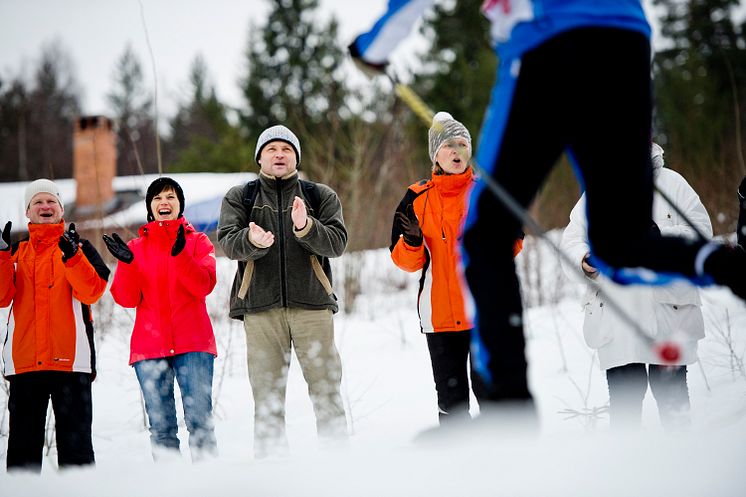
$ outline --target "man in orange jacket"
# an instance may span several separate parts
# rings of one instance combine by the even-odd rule
[[[3,374],[10,383],[7,470],[22,469],[41,472],[47,408],[50,397],[55,415],[58,462],[60,467],[94,464],[94,455],[91,438],[92,412],[91,384],[95,375],[95,355],[90,305],[96,302],[106,290],[109,271],[93,246],[80,238],[73,223],[65,232],[64,209],[58,186],[52,181],[41,179],[28,184],[25,193],[26,215],[29,219],[29,238],[14,244],[10,242],[11,221],[5,225],[0,242],[0,307],[12,307],[3,349]]]

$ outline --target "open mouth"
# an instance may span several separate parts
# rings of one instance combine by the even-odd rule
[[[44,218],[49,218],[53,217],[53,213],[49,212],[44,212],[46,213],[41,213],[40,216]]]
[[[172,211],[167,209],[162,209],[158,211],[159,215],[163,216],[168,215],[170,215]]]

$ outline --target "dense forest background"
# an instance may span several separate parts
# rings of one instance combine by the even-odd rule
[[[143,64],[128,46],[112,61],[112,83],[107,97],[118,134],[118,175],[159,172],[155,134],[161,130],[162,172],[219,171],[257,171],[253,158],[255,139],[266,126],[283,122],[301,138],[304,174],[335,188],[343,200],[352,250],[387,246],[391,217],[408,184],[430,174],[425,127],[395,97],[384,77],[363,89],[348,84],[345,46],[339,41],[337,20],[319,18],[318,0],[270,0],[270,14],[262,23],[248,25],[245,72],[240,81],[244,104],[234,109],[220,101],[211,83],[208,63],[197,55],[189,69],[189,94],[172,116],[160,116],[161,126],[155,124],[152,91],[144,85]],[[653,64],[655,110],[653,139],[666,149],[666,164],[684,175],[700,195],[710,213],[716,234],[733,232],[737,215],[736,188],[745,174],[743,130],[746,120],[746,23],[735,25],[732,13],[739,0],[655,0],[665,48],[655,53]],[[23,181],[41,177],[66,178],[72,174],[72,132],[74,119],[81,114],[81,86],[72,70],[74,61],[56,44],[45,47],[30,78],[5,74],[0,77],[0,181]],[[480,0],[443,1],[428,16],[421,29],[430,46],[421,56],[422,64],[412,74],[402,75],[434,110],[446,110],[468,126],[476,140],[498,61],[488,45],[487,22],[479,13]],[[561,159],[532,210],[545,227],[563,227],[580,191],[565,158]]]

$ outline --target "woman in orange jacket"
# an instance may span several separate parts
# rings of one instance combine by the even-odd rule
[[[439,112],[434,118],[429,133],[429,154],[433,165],[431,178],[410,185],[395,214],[392,229],[391,257],[398,267],[409,272],[421,270],[418,303],[421,330],[426,336],[437,394],[440,421],[469,418],[469,376],[467,364],[473,323],[467,308],[470,298],[463,276],[459,246],[467,210],[468,193],[474,181],[474,174],[469,162],[472,152],[470,132],[447,112]],[[522,246],[522,240],[517,240],[516,253]]]

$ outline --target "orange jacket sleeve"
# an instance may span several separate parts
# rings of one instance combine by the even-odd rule
[[[65,277],[73,289],[73,296],[82,303],[90,305],[95,303],[102,296],[106,289],[109,272],[98,254],[89,242],[83,240],[83,248],[78,250],[76,254],[64,263],[65,269]]]
[[[424,244],[418,247],[413,247],[407,244],[401,237],[394,247],[391,253],[392,259],[396,266],[405,271],[410,272],[414,272],[423,268],[426,261],[426,257]]]

